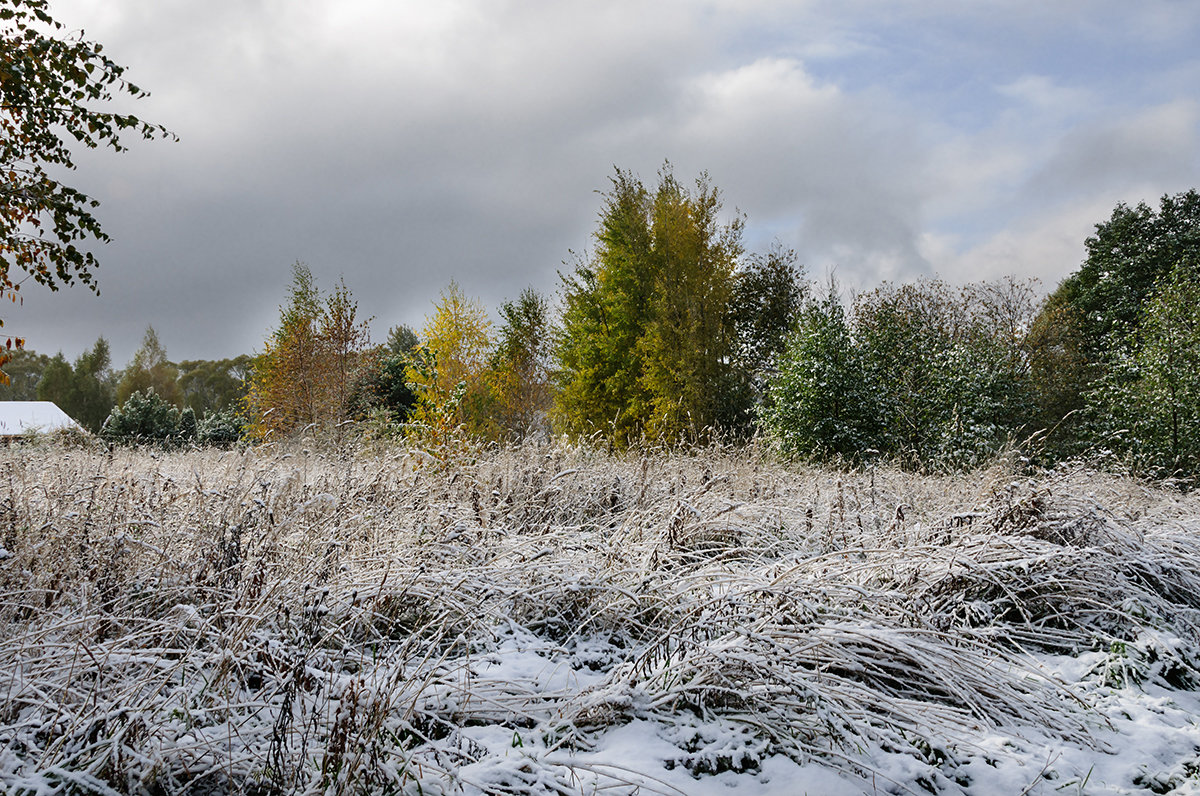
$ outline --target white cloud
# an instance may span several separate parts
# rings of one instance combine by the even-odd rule
[[[1092,92],[1055,83],[1052,79],[1044,75],[1024,75],[1019,78],[997,88],[999,93],[1023,104],[1038,112],[1047,112],[1057,117],[1070,115],[1093,106],[1096,100]]]
[[[791,226],[786,236],[814,269],[833,264],[858,279],[871,280],[903,270],[922,271],[926,268],[914,245],[920,225],[925,160],[918,120],[903,116],[903,108],[880,106],[872,96],[848,96],[833,85],[814,80],[797,60],[762,59],[736,69],[702,75],[691,86],[685,113],[675,135],[679,146],[694,162],[705,163],[743,211],[776,231]]]
[[[1084,252],[1083,241],[1093,230],[1095,224],[1110,215],[1113,204],[1108,197],[1064,206],[1047,215],[1023,217],[1008,227],[996,231],[980,243],[960,251],[959,242],[950,236],[927,233],[921,240],[921,250],[933,265],[937,275],[956,283],[996,280],[1008,275],[1024,278],[1038,278],[1046,290],[1052,289],[1059,281],[1077,268],[1082,261]]]

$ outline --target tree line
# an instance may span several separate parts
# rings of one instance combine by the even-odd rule
[[[204,442],[235,442],[241,435],[244,382],[252,360],[247,354],[230,359],[170,361],[153,327],[148,327],[138,351],[124,368],[113,368],[109,343],[102,337],[71,362],[60,352],[52,356],[26,349],[12,350],[5,368],[10,381],[0,386],[0,400],[13,401],[53,401],[85,429],[115,439],[132,439],[160,441],[194,439]]]
[[[457,440],[563,432],[617,447],[766,435],[788,456],[857,462],[880,455],[923,468],[968,466],[1024,439],[1046,461],[1081,455],[1117,456],[1142,473],[1191,476],[1200,468],[1200,278],[1200,197],[1194,190],[1162,198],[1159,207],[1119,205],[1087,241],[1085,262],[1043,300],[1030,284],[1010,279],[956,288],[938,280],[892,285],[844,298],[835,285],[811,285],[788,250],[746,253],[741,215],[722,221],[720,192],[703,176],[688,187],[666,165],[650,188],[632,173],[617,170],[602,207],[593,252],[568,264],[555,305],[531,290],[502,305],[499,326],[453,282],[445,289],[421,331],[396,326],[383,346],[371,346],[347,285],[322,294],[305,266],[297,265],[279,321],[260,354],[216,361],[170,362],[152,329],[129,365],[117,372],[103,338],[73,362],[23,350],[23,339],[9,336],[0,352],[0,398],[53,400],[89,429],[114,439],[199,440],[268,439],[315,426],[344,428],[350,420],[372,435],[412,437],[443,448]],[[21,286],[31,280],[52,290],[76,282],[95,289],[96,259],[84,242],[108,240],[92,212],[97,201],[55,178],[73,167],[78,146],[124,151],[129,139],[175,138],[166,128],[102,108],[116,98],[137,99],[145,94],[97,44],[53,19],[44,0],[0,0],[0,207],[0,297],[19,303]]]
[[[722,194],[704,175],[686,186],[667,165],[651,187],[629,172],[617,170],[603,199],[592,250],[567,262],[555,302],[529,288],[499,306],[497,322],[453,280],[442,292],[421,329],[395,325],[383,344],[373,345],[349,288],[341,280],[328,292],[320,289],[307,265],[296,263],[277,322],[259,354],[227,360],[170,363],[152,328],[128,366],[114,372],[103,338],[75,361],[16,351],[0,397],[52,399],[88,428],[114,439],[271,440],[313,428],[408,439],[443,452],[469,439],[498,440],[563,433],[620,449],[638,445],[769,438],[786,456],[855,464],[881,457],[924,470],[974,466],[1015,445],[1046,462],[1084,455],[1120,458],[1140,473],[1193,476],[1200,465],[1200,201],[1196,190],[1162,198],[1159,207],[1119,205],[1087,241],[1085,262],[1045,298],[1034,283],[1011,278],[958,286],[928,278],[845,296],[834,281],[815,285],[783,246],[746,253],[742,215],[722,216]]]

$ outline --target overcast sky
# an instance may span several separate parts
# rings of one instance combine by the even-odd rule
[[[118,367],[128,360],[151,323],[173,359],[218,358],[257,351],[275,322],[294,260],[307,262],[323,288],[344,277],[379,340],[398,322],[418,327],[451,277],[492,309],[528,285],[554,296],[564,259],[590,248],[603,192],[616,165],[652,182],[665,159],[685,182],[706,169],[727,204],[747,214],[747,248],[764,251],[774,238],[797,251],[809,274],[822,279],[832,270],[848,289],[936,274],[956,282],[1033,275],[1048,289],[1080,265],[1084,237],[1122,201],[1133,204],[1200,185],[1200,4],[1185,0],[805,0],[681,0],[578,2],[559,0],[51,0],[54,16],[97,42],[153,95],[131,109],[179,134],[180,142],[134,143],[127,154],[86,153],[71,179],[102,203],[98,215],[114,242],[100,249],[99,298],[80,286],[53,293],[29,286],[23,306],[7,310],[5,332],[25,336],[31,349],[75,356],[102,334],[110,340]]]

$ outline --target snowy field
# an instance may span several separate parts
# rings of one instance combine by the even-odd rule
[[[753,449],[614,456],[563,445],[488,452],[451,469],[399,449],[342,453],[295,448],[158,453],[30,445],[0,451],[0,790],[7,793],[286,794],[833,794],[882,793],[1061,794],[1200,793],[1200,506],[1193,496],[1075,468],[1031,478],[1003,466],[962,476],[925,478],[879,467],[849,474],[779,466]]]

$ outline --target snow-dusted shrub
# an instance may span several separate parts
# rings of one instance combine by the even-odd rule
[[[171,404],[151,389],[141,392],[135,392],[121,405],[114,408],[101,427],[100,434],[103,438],[116,442],[129,443],[172,443],[184,440],[180,410]],[[190,421],[188,430],[194,437],[195,427],[195,416],[189,413]]]

